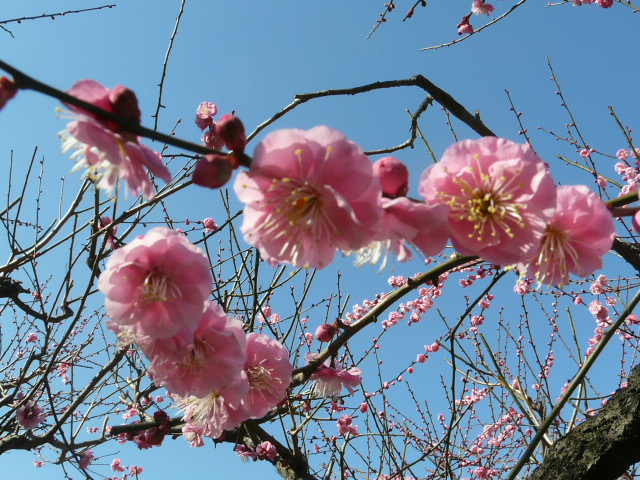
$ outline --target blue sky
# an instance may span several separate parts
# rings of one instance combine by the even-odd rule
[[[204,100],[215,101],[222,114],[235,110],[250,131],[292,101],[294,94],[332,88],[342,88],[422,74],[450,93],[471,111],[480,110],[483,120],[499,135],[518,141],[518,127],[504,91],[509,90],[539,154],[550,164],[558,182],[570,183],[584,182],[593,187],[592,177],[567,174],[556,155],[561,153],[577,161],[576,151],[536,129],[542,125],[563,135],[568,119],[552,84],[547,59],[551,62],[585,138],[596,150],[612,153],[626,144],[606,108],[612,104],[624,124],[635,125],[639,104],[636,86],[640,68],[635,60],[640,32],[630,9],[618,4],[608,11],[592,5],[574,9],[568,5],[545,7],[546,2],[530,1],[498,25],[455,46],[426,52],[420,48],[456,39],[456,26],[471,1],[434,0],[407,22],[400,21],[412,2],[403,2],[371,39],[366,38],[385,2],[347,2],[340,0],[317,2],[248,0],[244,2],[189,0],[186,5],[167,70],[158,129],[169,133],[179,120],[176,135],[198,142],[200,133],[192,122],[196,106]],[[180,1],[115,1],[112,9],[7,25],[15,37],[0,31],[0,57],[26,73],[64,90],[82,78],[92,78],[108,86],[127,85],[139,95],[144,125],[152,126],[163,62],[180,7]],[[300,107],[270,128],[309,128],[322,123],[337,128],[369,150],[400,144],[407,138],[409,121],[406,109],[416,110],[425,93],[407,87],[346,98],[322,99]],[[15,179],[37,145],[40,156],[45,158],[49,192],[59,192],[60,178],[65,177],[67,196],[80,184],[80,175],[69,173],[72,163],[61,153],[57,133],[65,124],[55,116],[57,102],[33,92],[23,92],[0,113],[0,153],[6,165],[11,149],[18,162]],[[140,453],[124,447],[119,455],[125,464],[139,463],[147,469],[142,478],[172,478],[185,473],[185,464],[194,477],[210,473],[214,467],[221,478],[279,478],[267,463],[242,465],[226,446],[189,449],[180,438],[162,448]],[[2,5],[0,20],[102,5],[98,2],[37,0]],[[174,216],[196,219],[221,216],[216,193],[197,189],[175,206]],[[349,292],[355,302],[387,289],[386,276],[373,267],[349,278]],[[441,113],[435,109],[420,124],[437,157],[454,141]],[[12,453],[4,456],[1,463],[17,470],[25,480],[52,478],[60,472],[50,465],[38,471],[31,466],[32,454]],[[429,161],[423,147],[397,154],[411,167],[413,189]],[[57,211],[57,198],[43,206],[43,216]],[[419,266],[396,265],[395,274],[414,272]],[[323,282],[333,282],[336,269],[321,273]],[[464,127],[457,128],[461,139],[473,135]],[[497,2],[497,14],[514,2]],[[102,453],[116,452],[118,445],[108,445]],[[612,163],[602,170],[613,176]],[[480,26],[485,19],[474,18],[474,25]],[[337,265],[348,270],[348,260]]]

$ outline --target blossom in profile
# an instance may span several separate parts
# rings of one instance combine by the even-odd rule
[[[461,35],[468,35],[474,33],[474,28],[470,23],[470,18],[472,14],[467,14],[469,15],[464,16],[461,21],[458,25],[458,34]]]
[[[79,468],[82,469],[86,469],[92,463],[95,458],[95,456],[94,451],[90,450],[89,450],[84,453],[80,459],[79,464]]]
[[[110,250],[114,250],[117,248],[116,239],[115,235],[117,234],[118,228],[117,226],[105,232],[106,240],[106,245]],[[108,216],[102,216],[99,220],[98,226],[99,230],[103,230],[110,225],[114,221]]]
[[[537,252],[530,261],[518,264],[519,270],[530,277],[535,277],[540,283],[562,285],[569,283],[569,274],[572,273],[580,277],[586,277],[602,267],[602,258],[611,248],[615,235],[614,219],[606,205],[595,193],[585,186],[562,186],[558,188],[556,213],[549,223],[541,240]]]
[[[246,350],[247,341],[241,322],[228,316],[219,305],[213,302],[207,302],[207,306],[195,331],[188,328],[169,338],[138,337],[137,342],[145,355],[152,361],[148,370],[155,383],[163,386],[176,395],[183,397],[191,395],[198,397],[204,397],[212,391],[221,389],[233,383],[244,367],[247,359]]]
[[[490,15],[494,10],[494,6],[488,3],[484,0],[473,0],[471,9],[473,14],[478,15]]]
[[[327,360],[317,368],[310,378],[314,381],[313,391],[323,397],[338,397],[341,393],[344,386],[352,394],[354,390],[362,381],[362,372],[358,367],[353,367],[348,370],[343,369],[339,363],[331,363]],[[307,356],[308,361],[313,358],[313,354]]]
[[[382,198],[383,216],[380,229],[370,244],[357,252],[355,266],[361,266],[367,263],[375,264],[382,258],[380,269],[385,269],[389,253],[393,253],[400,262],[409,261],[414,257],[410,247],[418,249],[427,257],[439,254],[445,247],[449,238],[448,209],[443,205],[429,205],[413,201],[406,197],[399,197],[394,199]]]
[[[281,130],[271,133],[257,146],[250,170],[237,175],[234,188],[239,198],[245,205],[242,230],[245,240],[259,249],[261,256],[271,264],[286,263],[305,268],[323,268],[333,261],[337,250],[356,250],[368,244],[377,231],[382,212],[380,205],[381,189],[379,181],[373,173],[372,163],[358,145],[346,138],[344,134],[325,126],[319,126],[307,131],[292,129]]]
[[[261,418],[272,408],[285,399],[286,390],[289,386],[293,369],[289,359],[289,353],[281,343],[267,336],[253,332],[247,335],[247,360],[244,368],[250,387],[248,394],[242,399],[242,406],[249,418]]]
[[[116,327],[130,327],[135,333],[161,338],[167,338],[177,334],[184,328],[194,327],[198,324],[207,305],[206,301],[211,292],[213,285],[208,258],[200,248],[194,245],[180,232],[163,227],[157,227],[113,252],[98,282],[98,288],[106,297],[105,304],[108,316]]]
[[[46,417],[44,413],[44,409],[35,402],[28,401],[17,409],[16,414],[16,419],[21,426],[26,429],[32,429],[43,423]]]
[[[420,192],[429,205],[443,204],[449,208],[448,219],[453,245],[460,254],[479,256],[486,261],[501,265],[509,265],[528,260],[534,253],[555,210],[557,189],[545,163],[526,145],[495,137],[484,137],[477,140],[466,140],[455,144],[446,150],[440,162],[428,168],[421,177]]]
[[[123,129],[116,123],[104,120],[78,107],[68,104],[74,119],[60,135],[63,141],[62,147],[63,153],[73,151],[71,158],[77,161],[73,171],[87,167],[95,177],[98,186],[111,194],[120,178],[126,182],[133,195],[142,194],[145,199],[152,199],[156,192],[149,176],[149,172],[167,182],[171,181],[171,174],[163,162],[160,154],[141,144],[139,138]],[[140,123],[140,113],[136,96],[132,91],[120,85],[111,90],[92,80],[83,80],[76,83],[67,93],[77,98],[109,112],[119,115],[129,121],[136,123]]]

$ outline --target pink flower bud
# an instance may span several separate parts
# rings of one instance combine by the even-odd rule
[[[6,104],[6,103],[16,95],[18,88],[16,84],[10,79],[4,76],[0,77],[0,111]]]
[[[368,410],[368,404],[365,402],[361,404],[360,409],[360,410],[362,413],[366,413]]]
[[[315,333],[316,338],[321,342],[330,342],[336,334],[337,329],[334,325],[330,324],[321,324],[317,329]]]
[[[139,124],[141,120],[141,114],[136,95],[133,91],[126,87],[119,85],[110,90],[109,98],[113,113],[114,113],[126,119]]]
[[[374,172],[379,178],[384,196],[394,198],[400,196],[404,196],[408,192],[409,172],[406,166],[399,160],[393,157],[385,157],[375,162],[373,166]]]
[[[222,116],[216,127],[216,131],[229,149],[238,152],[243,152],[247,141],[246,138],[244,126],[240,119],[234,115],[227,114]]]
[[[201,186],[214,189],[222,187],[228,182],[232,175],[233,168],[233,164],[225,155],[218,155],[210,154],[200,159],[197,164],[192,178],[194,183]]]

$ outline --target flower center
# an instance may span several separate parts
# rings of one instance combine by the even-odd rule
[[[256,365],[251,367],[250,367],[245,371],[252,389],[258,390],[260,391],[268,389],[271,382],[271,371],[267,369],[260,365]]]
[[[147,276],[142,287],[141,300],[146,303],[164,302],[170,299],[176,298],[181,296],[179,290],[167,277],[162,271],[152,270]]]
[[[449,206],[451,212],[457,220],[471,222],[474,230],[469,234],[469,238],[474,238],[480,242],[485,240],[487,236],[496,237],[502,233],[506,234],[510,239],[514,237],[513,226],[524,228],[526,224],[521,212],[527,206],[514,201],[514,193],[524,186],[520,183],[515,183],[514,179],[518,177],[520,172],[514,172],[511,180],[504,176],[492,177],[482,171],[482,167],[478,161],[475,166],[469,168],[470,176],[452,177],[452,182],[460,187],[460,195],[454,195],[443,192],[438,193],[441,201]],[[475,158],[480,161],[479,156]]]

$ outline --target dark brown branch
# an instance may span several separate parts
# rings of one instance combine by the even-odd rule
[[[615,393],[598,414],[578,426],[557,442],[547,453],[541,465],[527,480],[614,480],[623,475],[627,468],[640,460],[640,388],[640,369],[637,365],[633,370],[628,380],[628,387]]]
[[[467,110],[449,94],[438,87],[422,75],[417,75],[408,79],[375,82],[367,85],[344,89],[335,89],[295,95],[293,102],[259,126],[247,138],[252,138],[265,128],[298,106],[310,100],[329,96],[354,95],[381,89],[410,86],[419,87],[425,91],[453,115],[481,136],[496,136],[481,120],[479,115],[473,115]]]

